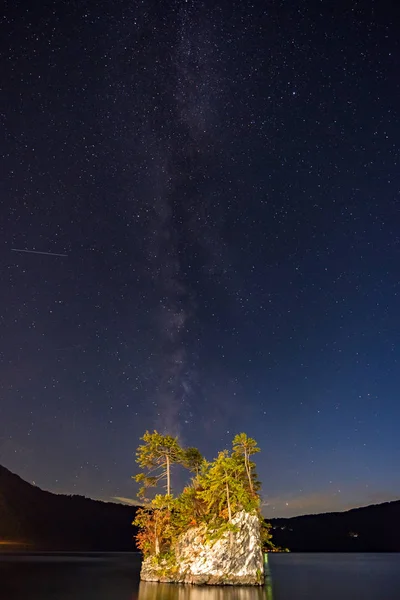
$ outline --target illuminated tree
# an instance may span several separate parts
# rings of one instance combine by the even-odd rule
[[[183,458],[182,462],[183,466],[193,473],[198,477],[201,467],[204,462],[204,458],[197,448],[189,447],[183,451]]]
[[[151,507],[142,507],[138,509],[133,524],[139,528],[139,532],[136,536],[137,547],[142,551],[145,556],[153,554],[157,556],[168,548],[174,536],[173,527],[171,521],[171,510],[170,505],[165,496],[156,495],[151,504]]]
[[[166,492],[167,496],[171,496],[171,468],[173,464],[182,462],[183,456],[183,452],[176,437],[161,434],[154,430],[153,434],[147,431],[141,439],[145,443],[138,447],[136,454],[136,461],[144,471],[133,478],[138,482],[143,484],[139,491],[139,497],[144,498],[146,489],[150,487],[155,487],[164,479]]]
[[[246,433],[240,433],[235,436],[232,444],[234,456],[242,456],[243,458],[250,491],[252,494],[260,488],[260,485],[255,475],[254,468],[256,464],[249,459],[254,454],[260,452],[260,448],[257,446],[257,442],[252,438],[248,437]]]
[[[205,502],[207,506],[207,512],[211,515],[217,518],[222,518],[231,522],[233,514],[238,510],[243,500],[243,483],[244,465],[231,456],[226,449],[218,454],[217,458],[209,465],[209,467],[200,479],[201,489],[199,495]]]

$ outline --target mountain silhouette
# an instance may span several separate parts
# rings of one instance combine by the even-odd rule
[[[61,495],[48,492],[30,484],[0,465],[0,542],[13,542],[33,550],[86,551],[132,551],[136,549],[133,537],[136,529],[131,525],[136,511],[135,507],[115,503],[98,501],[75,495]]]
[[[343,512],[327,513],[285,518],[271,519],[273,539],[274,543],[282,547],[286,547],[295,552],[389,552],[400,551],[400,500],[353,509]]]

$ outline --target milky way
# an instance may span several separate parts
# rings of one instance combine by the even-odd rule
[[[155,102],[152,112],[148,111],[141,143],[143,151],[141,168],[146,180],[145,191],[139,201],[148,216],[147,229],[144,233],[152,289],[160,307],[154,309],[153,335],[157,350],[152,357],[154,364],[154,395],[152,401],[156,418],[155,425],[163,430],[183,436],[182,427],[191,423],[193,417],[192,394],[196,376],[196,347],[191,322],[196,315],[196,294],[188,282],[187,269],[192,255],[200,251],[205,242],[201,232],[207,229],[205,210],[209,201],[208,192],[203,185],[207,178],[208,163],[216,155],[212,127],[218,116],[218,101],[221,95],[221,78],[216,57],[218,46],[212,35],[210,24],[203,13],[190,3],[185,3],[176,13],[176,38],[166,59],[170,63],[167,72],[164,64],[158,75],[159,56],[152,70],[153,76],[163,79],[164,96],[162,103]]]

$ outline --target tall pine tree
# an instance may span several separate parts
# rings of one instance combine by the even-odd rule
[[[238,457],[242,456],[247,477],[250,491],[253,495],[259,489],[260,485],[256,478],[254,470],[255,464],[250,460],[252,455],[260,452],[260,448],[257,446],[257,442],[252,438],[248,437],[246,433],[240,433],[235,436],[232,443],[233,449],[233,455]]]
[[[153,433],[146,431],[142,438],[144,443],[138,447],[136,454],[136,461],[144,471],[133,478],[142,485],[139,491],[139,497],[144,498],[147,488],[151,487],[155,487],[161,482],[163,482],[167,495],[171,496],[171,469],[172,465],[183,462],[183,451],[176,438],[168,435],[162,435],[155,430]]]

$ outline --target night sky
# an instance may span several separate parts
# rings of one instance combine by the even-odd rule
[[[257,462],[268,517],[345,508],[399,498],[400,344],[400,65],[399,18],[390,2],[224,0],[23,2],[9,1],[1,36],[2,95],[1,100],[0,295],[0,464],[45,489],[105,499],[135,497],[135,450],[146,428],[178,434],[183,444],[198,446],[209,460],[241,430],[256,438],[262,450]]]

